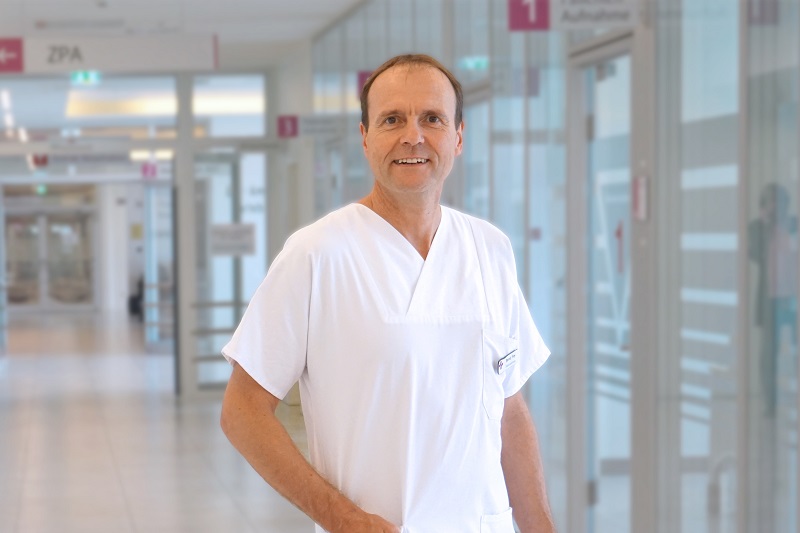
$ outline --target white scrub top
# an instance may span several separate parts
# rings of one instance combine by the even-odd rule
[[[362,204],[350,204],[291,236],[252,300],[231,341],[222,349],[227,360],[234,360],[269,392],[281,399],[299,379],[311,462],[318,472],[362,508],[403,527],[404,533],[514,533],[500,457],[500,424],[505,399],[516,392],[549,355],[518,286],[510,241],[489,223],[444,207],[440,224],[426,260],[388,222]]]

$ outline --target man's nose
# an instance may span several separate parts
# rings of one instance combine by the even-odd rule
[[[407,122],[402,131],[402,136],[401,140],[403,144],[408,144],[413,146],[424,142],[424,138],[422,130],[420,126],[417,122],[412,120]]]

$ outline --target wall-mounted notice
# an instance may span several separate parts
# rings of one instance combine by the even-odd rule
[[[209,242],[211,255],[218,256],[235,256],[254,255],[256,246],[255,239],[255,224],[215,224],[210,227]]]

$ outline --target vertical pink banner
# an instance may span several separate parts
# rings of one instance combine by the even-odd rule
[[[278,138],[291,138],[299,136],[299,117],[296,115],[281,115],[277,117],[278,127]]]
[[[509,18],[508,29],[511,31],[545,31],[550,29],[550,0],[509,0],[508,5],[508,14]]]

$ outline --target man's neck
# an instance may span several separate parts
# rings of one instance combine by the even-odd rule
[[[432,199],[429,195],[400,199],[383,193],[378,189],[374,189],[371,193],[359,201],[384,219],[411,243],[421,256],[426,259],[441,220],[441,208],[438,201],[438,197]]]

